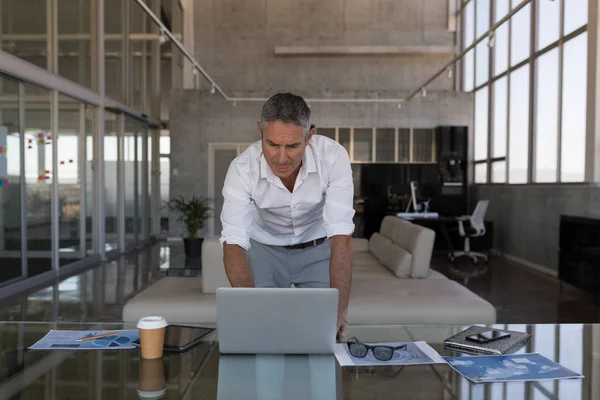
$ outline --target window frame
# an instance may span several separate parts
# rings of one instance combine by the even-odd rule
[[[513,20],[512,16],[504,23],[508,24],[508,68],[500,74],[495,75],[496,53],[493,46],[488,46],[489,57],[488,66],[489,70],[488,79],[477,86],[477,46],[473,50],[473,77],[472,89],[465,85],[465,56],[461,60],[461,75],[458,79],[461,90],[474,93],[488,86],[488,153],[486,158],[475,158],[475,140],[469,144],[473,157],[470,163],[470,175],[475,182],[475,164],[487,163],[487,178],[485,184],[508,184],[512,185],[535,184],[545,185],[552,184],[564,185],[590,183],[589,164],[593,164],[594,160],[590,158],[587,149],[581,156],[586,158],[583,182],[561,181],[562,161],[562,142],[564,90],[564,45],[588,31],[588,23],[565,35],[565,0],[555,0],[560,2],[560,14],[559,39],[538,50],[539,2],[544,0],[525,0],[514,5],[512,1],[509,2],[509,13],[530,5],[530,39],[529,57],[513,66],[511,64]],[[557,152],[556,177],[554,182],[536,183],[536,149],[537,91],[538,93],[536,65],[540,57],[557,48],[559,54],[558,75],[558,97],[557,136],[556,140]],[[510,160],[509,156],[511,78],[512,73],[529,63],[529,94],[528,163],[527,180],[523,183],[509,183]],[[495,94],[495,82],[506,77],[507,95],[506,152],[505,157],[493,157]],[[488,31],[476,38],[477,16],[477,0],[468,0],[462,3],[458,11],[461,23],[457,37],[461,53],[473,43],[465,43],[466,13],[467,6],[472,2],[474,18],[472,25],[474,42],[488,36]],[[506,162],[505,175],[505,183],[493,183],[492,175],[494,162]],[[505,17],[496,18],[496,4],[498,0],[490,0],[489,22],[490,30],[498,28]],[[588,48],[592,39],[588,33]],[[589,94],[585,101],[587,105],[590,100]],[[587,143],[588,134],[587,128],[585,134]],[[475,138],[476,133],[472,133],[471,138]]]

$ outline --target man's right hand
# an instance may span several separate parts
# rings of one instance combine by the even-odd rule
[[[226,274],[232,287],[255,287],[252,271],[249,265],[247,253],[243,248],[235,244],[229,244],[225,242],[223,245],[224,256],[223,258]]]

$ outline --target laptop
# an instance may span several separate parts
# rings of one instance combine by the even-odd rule
[[[338,297],[338,290],[329,288],[314,289],[310,288],[225,288],[217,288],[216,294],[217,316],[217,331],[219,343],[219,349],[222,354],[333,354],[336,340]]]

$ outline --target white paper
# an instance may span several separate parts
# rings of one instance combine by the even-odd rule
[[[334,353],[338,361],[341,366],[371,366],[394,365],[412,365],[435,364],[445,364],[446,362],[433,348],[423,341],[416,342],[399,342],[377,343],[365,343],[372,346],[379,344],[397,347],[398,346],[406,344],[407,350],[396,350],[391,361],[382,361],[375,359],[370,350],[365,358],[358,358],[351,356],[348,350],[347,344],[343,343],[336,344]]]

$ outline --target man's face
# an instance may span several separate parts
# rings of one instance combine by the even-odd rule
[[[304,138],[303,129],[302,127],[280,121],[272,121],[267,124],[267,128],[262,130],[259,122],[258,123],[264,157],[275,175],[283,180],[289,178],[300,166],[303,159],[306,148],[309,143],[313,133],[312,130],[306,139]]]

